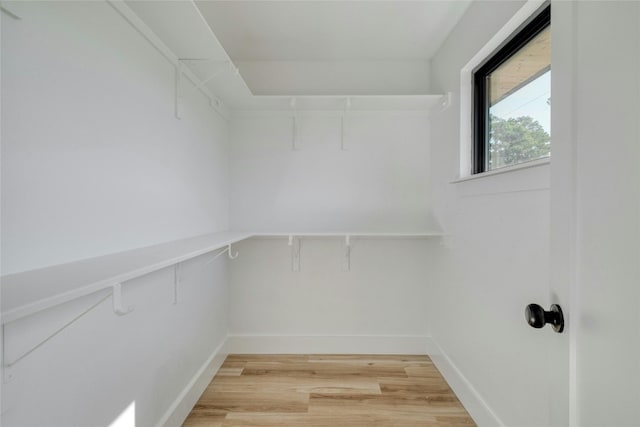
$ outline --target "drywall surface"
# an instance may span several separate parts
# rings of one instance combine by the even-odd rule
[[[549,166],[545,165],[464,182],[451,183],[458,175],[459,167],[460,91],[460,71],[469,61],[512,16],[522,6],[522,2],[474,2],[432,61],[433,89],[440,92],[453,92],[453,105],[447,110],[433,117],[431,127],[432,171],[432,198],[435,215],[448,235],[434,272],[439,277],[434,280],[430,308],[432,337],[497,417],[495,422],[510,426],[547,426],[548,412],[545,340],[549,331],[537,331],[527,325],[523,316],[524,307],[533,301],[548,306],[550,205],[549,198]]]
[[[301,242],[299,271],[292,271],[291,249],[284,238],[253,238],[236,245],[241,256],[230,265],[230,331],[231,335],[268,336],[428,336],[427,313],[424,302],[430,297],[430,284],[431,255],[438,246],[440,237],[429,240],[411,239],[352,239],[350,271],[343,271],[344,251],[344,240],[337,238],[303,238]]]
[[[2,275],[226,229],[228,208],[227,125],[189,83],[184,90],[183,120],[174,119],[175,69],[109,5],[100,2],[10,3],[16,13],[24,15],[22,20],[14,20],[6,14],[2,14],[2,90]]]
[[[345,118],[343,139],[340,116],[334,113],[301,112],[297,122],[297,136],[293,150],[293,122],[291,117],[279,113],[235,118],[232,122],[231,221],[235,229],[292,232],[353,231],[405,232],[435,229],[429,209],[429,118],[423,115],[392,113],[353,113]],[[405,239],[352,239],[350,272],[343,271],[345,238],[302,238],[300,252],[300,271],[292,272],[291,250],[286,239],[252,239],[239,245],[241,256],[233,265],[230,296],[230,333],[235,335],[340,336],[370,335],[401,336],[428,335],[424,301],[428,299],[430,247],[440,238],[432,241]]]
[[[26,319],[5,325],[5,363],[13,363],[49,335],[102,299],[106,300],[6,371],[12,378],[2,384],[2,424],[8,426],[40,426],[65,427],[108,426],[134,405],[134,421],[120,425],[153,426],[160,421],[213,353],[224,341],[227,335],[227,271],[224,257],[208,265],[209,256],[205,255],[181,264],[177,304],[173,305],[174,285],[174,269],[167,268],[123,284],[124,305],[136,307],[130,314],[120,317],[113,313],[109,291],[98,293],[37,314]]]
[[[8,5],[23,19],[17,20],[2,12],[2,267],[5,274],[223,229],[227,227],[227,126],[195,90],[185,92],[183,120],[173,118],[174,68],[106,2],[21,2]],[[148,426],[157,424],[227,336],[227,275],[224,257],[208,265],[209,255],[182,263],[174,306],[174,268],[164,269],[123,284],[124,305],[136,307],[132,313],[118,318],[113,312],[107,290],[5,325],[4,364],[8,364],[2,386],[2,424],[8,426],[107,426],[120,417],[131,425]],[[37,349],[29,351],[94,304],[98,305]]]
[[[429,182],[429,118],[424,115],[392,113],[349,113],[342,124],[340,115],[309,112],[300,112],[294,129],[292,116],[281,114],[234,118],[231,125],[231,207],[230,220],[234,230],[287,231],[410,231],[432,229],[436,226],[430,222]]]

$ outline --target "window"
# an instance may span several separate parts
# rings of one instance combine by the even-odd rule
[[[519,30],[498,50],[493,54],[473,72],[473,134],[473,173],[485,172],[550,156],[551,146],[550,116],[551,102],[551,49],[550,6],[547,6]]]

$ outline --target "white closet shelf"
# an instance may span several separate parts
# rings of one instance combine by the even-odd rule
[[[162,2],[150,2],[127,0],[108,0],[110,4],[174,64],[182,66],[183,73],[210,98],[212,105],[227,119],[230,112],[241,114],[245,112],[321,111],[388,112],[423,112],[427,113],[437,106],[444,107],[450,102],[447,94],[395,94],[391,95],[351,94],[320,95],[298,94],[256,95],[251,91],[239,70],[218,39],[195,1]],[[181,99],[176,98],[176,106]],[[291,105],[294,98],[295,108]]]
[[[34,270],[8,275],[1,277],[2,295],[1,315],[2,325],[38,312],[111,287],[118,284],[179,263],[251,237],[251,233],[233,232],[221,232],[163,243],[156,245]]]
[[[252,232],[251,237],[287,237],[291,236],[300,237],[343,237],[347,236],[357,238],[423,238],[440,237],[444,235],[442,232],[434,231],[383,232],[373,231],[286,231],[264,232]]]
[[[189,238],[107,255],[4,276],[0,277],[2,294],[1,321],[5,324],[81,297],[86,296],[122,283],[216,250],[252,237],[339,237],[360,238],[425,238],[443,236],[438,232],[407,232],[319,231],[236,232],[228,231]]]

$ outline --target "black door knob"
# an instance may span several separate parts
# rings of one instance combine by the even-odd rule
[[[550,311],[545,311],[539,304],[529,304],[525,310],[525,317],[529,325],[535,328],[542,328],[547,324],[551,324],[555,332],[561,333],[564,328],[564,317],[560,306],[556,304],[551,305]]]

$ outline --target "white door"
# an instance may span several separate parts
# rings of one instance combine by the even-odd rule
[[[552,2],[552,75],[552,122],[553,144],[551,191],[552,252],[550,301],[562,304],[567,319],[566,332],[562,334],[549,333],[548,348],[551,383],[549,394],[551,426],[640,426],[640,1],[570,2]]]

